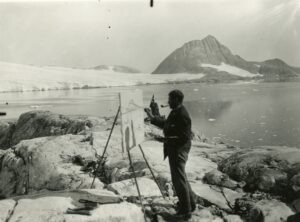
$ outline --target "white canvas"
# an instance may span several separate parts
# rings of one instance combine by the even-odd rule
[[[144,123],[143,98],[141,90],[134,90],[130,91],[125,91],[120,93],[121,120],[122,142],[122,147],[123,153],[127,149],[131,149],[138,145],[144,141]]]

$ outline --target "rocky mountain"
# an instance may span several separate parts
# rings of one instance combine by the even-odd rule
[[[134,68],[125,66],[117,65],[110,65],[112,66],[104,65],[98,65],[100,66],[93,67],[93,69],[100,70],[108,70],[116,72],[125,73],[140,73],[142,72]]]
[[[284,81],[290,78],[296,77],[299,75],[300,71],[299,67],[298,69],[290,66],[283,61],[279,59],[276,58],[276,59],[267,60],[263,62],[260,63],[259,72],[263,74],[265,79],[268,80],[275,80]]]
[[[154,70],[153,74],[189,73],[198,73],[207,74],[202,80],[206,81],[215,80],[225,81],[232,80],[236,80],[254,78],[273,80],[279,79],[280,80],[284,80],[287,78],[296,77],[300,72],[300,68],[292,67],[288,65],[284,62],[278,59],[263,61],[265,62],[253,62],[247,61],[238,55],[234,55],[229,48],[220,43],[214,36],[209,35],[201,40],[194,40],[186,43],[181,47],[177,49],[161,62],[158,67]]]

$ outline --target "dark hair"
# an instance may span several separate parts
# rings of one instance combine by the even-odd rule
[[[176,90],[171,90],[173,91],[169,92],[169,96],[172,98],[177,98],[180,103],[182,103],[184,98],[184,94],[179,90],[175,89]]]

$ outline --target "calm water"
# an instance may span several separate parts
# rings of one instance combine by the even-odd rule
[[[167,93],[172,89],[177,88],[183,91],[185,95],[185,104],[191,115],[193,122],[193,128],[197,131],[209,137],[219,137],[229,144],[244,146],[269,145],[283,145],[300,147],[300,83],[260,83],[258,84],[219,84],[215,85],[197,84],[153,85],[124,88],[123,87],[99,89],[73,90],[67,91],[26,92],[22,93],[0,93],[0,111],[5,111],[8,115],[5,117],[0,117],[0,120],[6,118],[17,118],[21,113],[31,110],[44,109],[64,114],[82,114],[98,116],[112,116],[116,113],[118,105],[118,91],[136,88],[142,89],[144,94],[144,103],[147,107],[154,92],[156,99],[159,104],[167,104]],[[169,111],[167,107],[160,111],[167,115]],[[9,104],[5,105],[6,100]]]

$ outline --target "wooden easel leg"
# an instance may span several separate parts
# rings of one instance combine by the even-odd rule
[[[128,157],[131,169],[132,169],[132,174],[133,172],[134,179],[136,186],[138,194],[142,208],[144,215],[145,222],[147,222],[145,208],[143,204],[141,195],[139,187],[137,180],[136,174],[134,169],[132,161],[130,152],[128,148],[126,149],[127,151]]]
[[[139,146],[140,150],[147,165],[151,173],[153,178],[157,185],[164,199],[165,199],[165,196],[162,189],[159,184],[158,180],[157,180],[151,167],[148,161],[147,160],[143,150],[140,144]]]
[[[117,113],[114,119],[114,121],[112,127],[110,131],[109,137],[108,138],[103,152],[100,160],[98,161],[99,163],[97,167],[95,172],[97,172],[99,169],[104,157],[105,153],[106,153],[109,142],[114,128],[120,112],[120,107],[119,105]],[[90,188],[92,189],[96,178],[96,174],[95,174]]]

